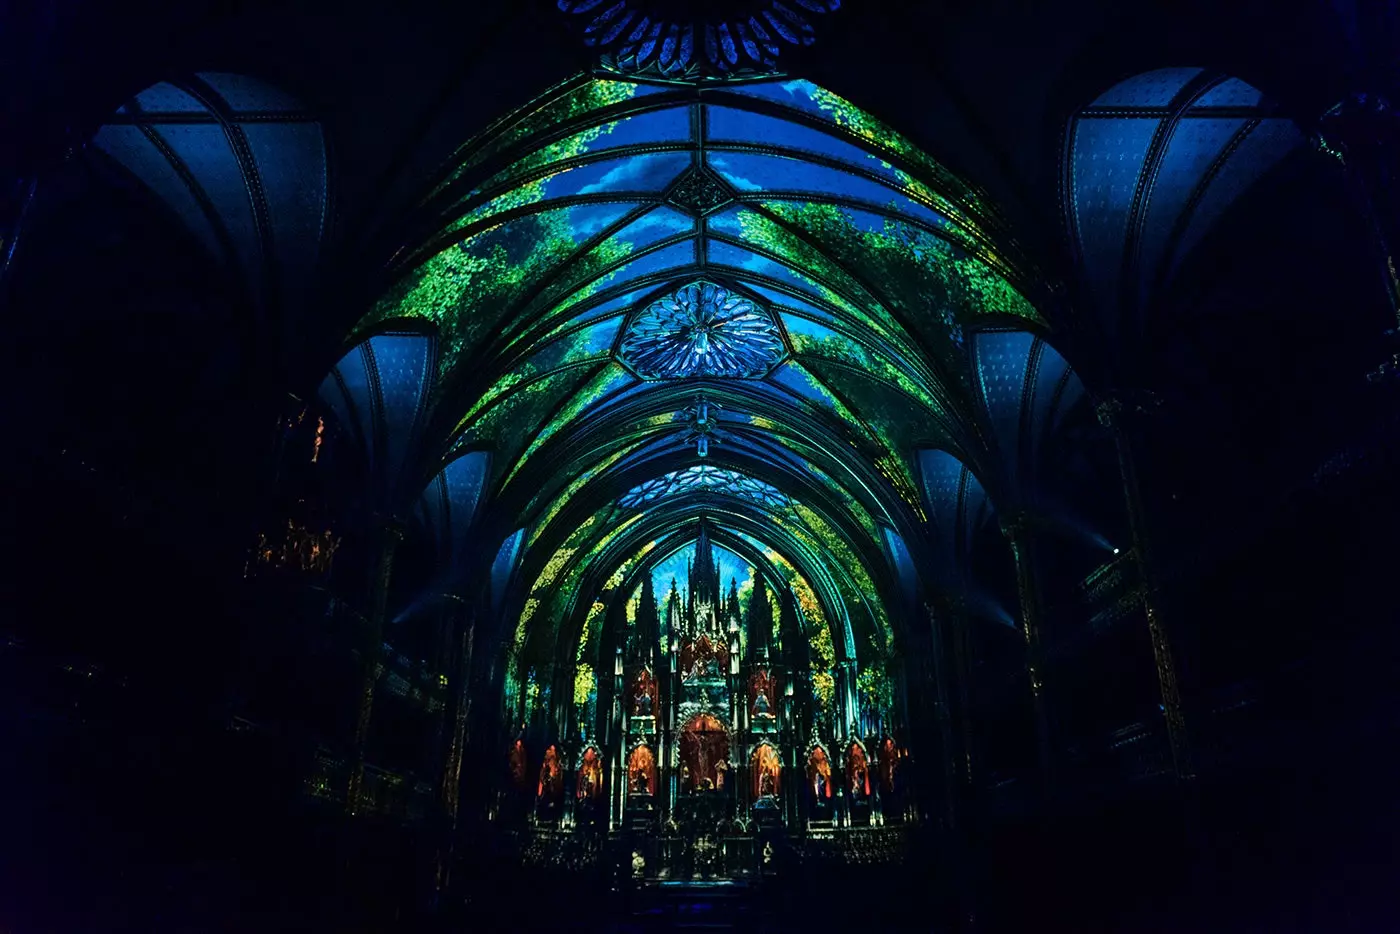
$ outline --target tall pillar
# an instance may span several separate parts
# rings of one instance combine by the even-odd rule
[[[468,613],[460,612],[453,613],[448,623],[450,654],[445,670],[447,689],[444,705],[444,718],[447,723],[447,746],[444,754],[440,790],[440,798],[443,809],[450,821],[455,822],[459,803],[462,758],[466,741],[470,699],[468,687],[472,656],[475,621]]]
[[[1022,511],[1003,516],[1002,530],[1011,549],[1016,570],[1022,633],[1026,649],[1026,665],[1030,686],[1032,707],[1036,733],[1038,761],[1043,781],[1047,788],[1052,784],[1053,774],[1052,742],[1046,696],[1041,603],[1036,574],[1033,532],[1029,516]]]
[[[436,872],[436,888],[440,893],[448,887],[453,845],[458,821],[462,775],[461,768],[466,741],[470,699],[469,683],[475,619],[453,612],[448,624],[455,639],[448,639],[452,654],[447,667],[447,689],[443,716],[447,723],[448,740],[443,757],[438,798],[443,818],[445,842],[439,849]]]
[[[941,625],[942,620],[932,603],[925,603],[924,608],[928,629],[927,635],[931,667],[928,676],[932,683],[932,699],[942,770],[942,785],[941,794],[943,813],[940,821],[950,828],[956,825],[956,806],[960,755],[952,724],[949,693],[950,666],[945,645],[945,638],[949,627]],[[933,747],[925,742],[922,759],[927,762]],[[910,723],[911,730],[916,722],[912,717]]]
[[[949,609],[950,618],[947,630],[951,636],[951,666],[955,673],[956,693],[956,720],[960,741],[954,745],[960,754],[959,773],[966,789],[974,787],[978,771],[976,737],[973,722],[973,698],[972,683],[974,667],[973,649],[968,628],[970,624],[965,597],[957,596]]]
[[[1374,94],[1354,93],[1322,115],[1314,142],[1320,151],[1335,158],[1342,166],[1358,208],[1373,229],[1378,270],[1396,327],[1400,329],[1400,274],[1396,251],[1400,246],[1400,161],[1400,115],[1386,99]]]
[[[1173,646],[1168,626],[1159,607],[1160,594],[1151,553],[1145,510],[1141,497],[1130,429],[1133,415],[1146,412],[1142,406],[1113,397],[1099,404],[1097,411],[1100,422],[1111,430],[1116,445],[1132,541],[1133,553],[1139,576],[1139,588],[1150,635],[1159,684],[1160,699],[1166,725],[1174,771],[1180,780],[1195,778],[1190,753],[1188,733],[1181,701]]]
[[[37,178],[17,178],[12,180],[8,188],[0,191],[0,285],[4,284],[18,248],[37,190]]]
[[[382,642],[388,595],[396,550],[403,537],[403,527],[390,520],[380,528],[379,548],[372,577],[362,652],[363,671],[353,743],[351,768],[347,791],[346,810],[352,815],[359,812],[360,794],[363,781],[366,748],[376,686],[383,669]]]

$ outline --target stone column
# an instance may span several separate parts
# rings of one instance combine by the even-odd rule
[[[1180,780],[1195,778],[1190,754],[1189,739],[1181,701],[1173,646],[1168,625],[1161,612],[1155,564],[1152,559],[1144,505],[1141,498],[1131,432],[1133,416],[1145,414],[1147,405],[1157,405],[1155,398],[1148,396],[1140,403],[1129,402],[1119,397],[1108,398],[1097,406],[1099,421],[1111,430],[1116,445],[1132,541],[1132,552],[1138,572],[1141,601],[1149,629],[1158,678],[1161,703],[1167,730],[1174,770]]]
[[[950,618],[947,630],[952,637],[951,654],[957,689],[955,696],[956,727],[961,739],[955,746],[959,753],[960,761],[958,770],[966,789],[974,788],[978,769],[976,740],[973,722],[973,700],[972,685],[973,669],[972,648],[968,628],[970,624],[965,597],[959,596],[953,600],[949,610]]]
[[[403,528],[391,519],[379,529],[379,549],[372,577],[362,649],[362,675],[352,753],[351,769],[347,790],[346,809],[349,814],[359,814],[360,796],[363,779],[367,739],[373,711],[374,696],[378,680],[383,671],[382,642],[388,594],[396,551],[403,538]]]
[[[1026,648],[1026,667],[1030,685],[1032,708],[1036,731],[1038,760],[1043,782],[1048,789],[1053,781],[1052,741],[1044,681],[1045,675],[1041,604],[1036,574],[1033,534],[1030,518],[1025,512],[1013,512],[1002,517],[1002,531],[1011,549],[1016,570],[1022,633]]]
[[[471,695],[469,688],[475,619],[470,613],[453,613],[449,624],[456,641],[449,639],[449,650],[454,652],[447,665],[447,685],[443,716],[447,724],[448,740],[443,756],[438,798],[443,818],[445,840],[439,848],[436,871],[436,890],[440,893],[446,890],[450,882],[450,873],[460,805],[461,769],[466,742]]]
[[[19,242],[23,235],[37,191],[38,178],[14,178],[6,189],[0,189],[0,285],[4,284],[16,254]]]
[[[458,812],[462,761],[467,738],[467,726],[470,709],[471,694],[469,688],[475,621],[469,614],[462,619],[459,636],[455,648],[455,655],[448,671],[447,712],[450,716],[448,746],[444,760],[440,794],[443,808],[449,820],[455,823]]]
[[[1400,328],[1400,274],[1397,270],[1396,250],[1400,248],[1400,115],[1386,99],[1374,94],[1354,93],[1326,112],[1319,121],[1314,143],[1321,152],[1336,159],[1343,168],[1358,208],[1374,229],[1378,270],[1392,314]]]
[[[932,699],[942,770],[942,820],[950,828],[956,825],[956,808],[960,755],[952,724],[949,693],[950,664],[945,639],[950,627],[942,625],[943,620],[932,603],[925,603],[924,608],[928,629],[928,655],[931,661]],[[923,749],[921,758],[926,762],[932,751],[931,747]]]
[[[571,829],[574,824],[575,808],[578,783],[578,772],[577,763],[584,747],[581,741],[568,743],[569,752],[565,752],[565,743],[559,743],[561,765],[567,764],[564,769],[563,794],[559,825],[561,829]]]

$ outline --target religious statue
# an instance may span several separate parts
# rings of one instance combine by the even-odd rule
[[[631,864],[634,879],[639,879],[643,878],[645,867],[645,859],[639,851],[632,851]]]
[[[756,717],[762,717],[771,716],[771,710],[767,696],[764,691],[759,691],[756,697],[753,707],[753,715]]]
[[[691,774],[688,765],[683,763],[680,768],[680,783],[682,791],[689,791],[691,783]]]
[[[851,773],[851,792],[853,796],[859,797],[864,795],[866,783],[866,772],[863,766],[859,766]]]
[[[772,773],[766,771],[761,775],[760,786],[760,797],[769,797],[775,795],[774,779]]]
[[[652,699],[650,694],[646,689],[645,685],[642,685],[634,701],[635,716],[652,716]]]
[[[725,779],[729,766],[726,759],[722,758],[716,763],[716,771],[715,788],[721,791],[724,789]]]

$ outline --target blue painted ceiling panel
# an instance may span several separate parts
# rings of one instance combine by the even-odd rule
[[[197,76],[215,89],[235,113],[256,112],[275,112],[280,113],[299,112],[302,108],[294,98],[277,88],[249,76],[229,73],[205,72]]]
[[[95,144],[134,174],[177,214],[180,219],[215,258],[222,258],[222,251],[214,228],[190,188],[138,126],[110,125],[103,127],[95,137]]]
[[[446,504],[449,511],[444,524],[444,533],[449,536],[454,554],[460,553],[459,542],[467,535],[480,504],[489,468],[489,454],[482,452],[470,452],[451,461],[439,474],[446,492]]]
[[[418,334],[382,334],[371,338],[369,342],[377,370],[384,431],[382,447],[387,459],[387,480],[393,485],[411,444],[415,425],[426,400],[432,382],[434,338]]]
[[[1261,92],[1240,79],[1230,78],[1209,89],[1192,104],[1193,108],[1225,107],[1258,107],[1264,98]]]
[[[1027,332],[1015,331],[976,332],[973,344],[979,386],[1009,477],[1014,477],[1020,454],[1021,424],[1028,366],[1035,338]]]
[[[221,126],[209,124],[163,124],[154,129],[184,164],[206,194],[231,236],[244,271],[253,275],[261,265],[260,244],[249,195],[242,171]]]
[[[1152,118],[1086,119],[1077,123],[1074,133],[1072,204],[1086,271],[1100,295],[1115,297],[1123,262],[1123,253],[1129,218],[1142,166],[1160,121]]]
[[[374,404],[370,397],[371,383],[368,367],[371,365],[367,355],[366,348],[363,344],[350,350],[335,366],[322,384],[319,395],[331,406],[334,413],[345,429],[355,433],[367,444],[373,437],[373,427],[365,420],[370,419]],[[367,453],[372,463],[374,458],[372,443]],[[342,393],[341,384],[345,387]]]
[[[1144,73],[1128,79],[1116,85],[1093,102],[1093,107],[1132,108],[1165,108],[1189,81],[1202,72],[1201,68],[1167,68]]]
[[[502,544],[492,565],[491,574],[491,599],[494,614],[499,615],[510,580],[518,560],[525,530],[520,529],[506,538]]]
[[[1051,434],[1055,431],[1064,415],[1082,396],[1082,384],[1069,370],[1068,362],[1052,347],[1040,340],[1033,377],[1031,428],[1030,442],[1032,447],[1030,454],[1031,463],[1038,466],[1040,457]]]
[[[327,170],[325,146],[319,125],[312,123],[265,123],[244,125],[243,130],[254,158],[266,200],[279,267],[284,285],[293,280],[304,281],[315,269],[323,233],[327,193]]]
[[[916,603],[918,595],[918,577],[912,557],[902,537],[890,528],[882,526],[881,531],[906,603],[911,607]]]
[[[1280,118],[1263,119],[1244,140],[1211,182],[1193,216],[1176,253],[1174,265],[1179,265],[1230,205],[1266,172],[1304,142],[1302,134],[1291,121]]]
[[[141,92],[135,97],[135,108],[125,104],[116,112],[125,114],[142,113],[184,113],[194,115],[204,115],[208,113],[203,103],[184,91],[166,82],[160,82]]]
[[[1139,282],[1143,300],[1156,282],[1156,273],[1164,259],[1163,255],[1182,215],[1201,181],[1245,122],[1243,118],[1209,118],[1187,117],[1176,124],[1164,152],[1149,198],[1142,230],[1142,243],[1140,252],[1141,274]]]

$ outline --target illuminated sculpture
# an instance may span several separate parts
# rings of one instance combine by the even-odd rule
[[[563,774],[556,747],[552,745],[546,751],[543,758],[537,790],[538,797],[545,801],[556,801],[562,793]]]
[[[817,804],[831,797],[831,787],[830,783],[831,771],[830,763],[824,751],[819,747],[814,747],[811,752],[808,759],[808,775],[814,800]]]
[[[780,761],[776,751],[771,745],[764,743],[757,747],[752,755],[751,769],[753,776],[755,798],[775,797],[778,793],[781,768]]]
[[[582,800],[590,801],[598,797],[602,788],[602,762],[597,750],[590,748],[585,751],[580,763],[578,772],[577,797]]]

